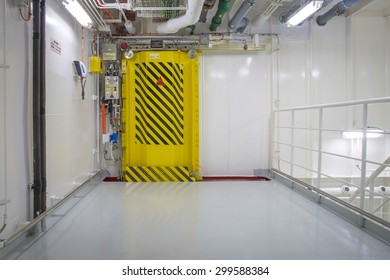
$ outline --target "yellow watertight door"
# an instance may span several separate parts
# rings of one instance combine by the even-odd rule
[[[186,181],[193,181],[199,178],[199,141],[198,82],[198,58],[190,58],[186,52],[176,51],[163,51],[159,52],[138,52],[131,59],[122,61],[123,81],[123,88],[122,92],[123,102],[123,175],[126,181],[133,182]]]

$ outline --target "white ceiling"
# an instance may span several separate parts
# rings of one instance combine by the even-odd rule
[[[359,15],[382,16],[386,17],[390,15],[390,0],[361,0],[350,9],[349,8],[349,13],[353,13],[362,8],[359,12]],[[290,10],[294,5],[298,4],[301,0],[257,0],[253,7],[246,16],[251,20],[264,13],[273,1],[278,2],[281,6],[274,12],[273,16],[277,17],[281,14]],[[138,18],[137,22],[134,22],[137,32],[136,34],[145,33],[155,33],[157,23],[152,22],[151,18]],[[231,0],[231,7],[229,13],[224,16],[222,24],[216,31],[223,32],[228,31],[227,23],[230,17],[231,19],[243,2],[245,0]],[[217,10],[218,6],[218,0],[216,0],[215,6],[208,12],[207,21],[206,23],[197,23],[197,32],[207,32],[212,18]],[[342,0],[333,0],[328,6],[322,10],[319,14],[323,13]],[[78,0],[81,2],[88,2],[90,3],[94,0]],[[108,3],[116,2],[118,0],[104,0]],[[145,3],[158,0],[140,0]],[[118,15],[118,10],[112,10],[112,13]],[[111,28],[112,32],[116,29]],[[189,0],[180,0],[184,2]],[[122,3],[127,1],[121,1]],[[102,11],[98,12],[102,14]],[[346,13],[347,17],[348,13]]]
[[[390,1],[388,0],[376,0],[369,4],[357,13],[360,15],[373,16],[381,16],[386,17],[390,16]]]

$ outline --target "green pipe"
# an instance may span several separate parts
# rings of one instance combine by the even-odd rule
[[[230,7],[230,0],[219,0],[218,8],[216,13],[212,20],[209,30],[212,31],[216,31],[217,27],[218,27],[221,25],[222,19],[225,13],[229,11]]]

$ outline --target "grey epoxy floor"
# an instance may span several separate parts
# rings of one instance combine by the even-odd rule
[[[187,183],[102,183],[93,190],[64,217],[21,255],[19,259],[390,259],[390,247],[332,213],[275,181],[267,182],[209,182]]]

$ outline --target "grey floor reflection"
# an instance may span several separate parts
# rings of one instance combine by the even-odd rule
[[[19,259],[390,259],[390,247],[316,204],[274,181],[267,182],[207,182],[185,183],[102,183],[93,190],[51,229],[21,255]]]

